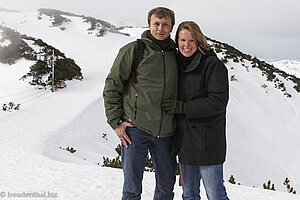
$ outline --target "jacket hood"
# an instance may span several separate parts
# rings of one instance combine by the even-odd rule
[[[198,52],[196,56],[193,58],[192,62],[188,65],[186,69],[183,69],[181,65],[180,67],[180,70],[186,72],[190,72],[197,68],[199,64],[201,61],[202,60],[207,58],[208,57],[212,56],[216,56],[215,51],[214,53],[213,49],[211,49],[208,51],[204,50],[205,54],[205,55],[200,51],[196,51]]]

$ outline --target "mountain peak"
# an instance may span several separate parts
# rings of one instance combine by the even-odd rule
[[[66,28],[62,26],[65,23],[69,23],[73,20],[68,17],[78,17],[83,19],[85,23],[89,23],[91,27],[86,30],[91,32],[95,30],[97,38],[98,37],[102,37],[108,32],[110,32],[118,34],[125,34],[120,32],[119,32],[118,28],[112,24],[108,22],[88,16],[74,14],[74,13],[67,12],[54,9],[44,8],[42,8],[38,10],[40,17],[39,15],[40,20],[42,15],[46,15],[52,18],[53,21],[52,24],[55,27],[59,27],[63,30]]]
[[[279,60],[281,61],[272,62],[271,64],[275,65],[273,66],[275,67],[283,71],[284,71],[289,74],[294,75],[299,78],[300,78],[300,63],[299,61],[291,60]]]

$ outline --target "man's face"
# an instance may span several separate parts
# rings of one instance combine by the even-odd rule
[[[158,40],[163,40],[169,37],[170,33],[172,30],[172,24],[171,19],[170,17],[164,18],[164,17],[160,19],[154,15],[153,14],[150,18],[150,21],[149,28],[152,35],[152,36]]]

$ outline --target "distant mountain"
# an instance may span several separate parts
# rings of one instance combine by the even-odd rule
[[[0,12],[21,12],[17,10],[11,10],[4,8],[0,7]]]
[[[273,62],[271,64],[275,67],[283,71],[284,71],[289,74],[294,75],[299,78],[300,78],[300,62],[291,60],[283,60],[279,61]]]
[[[113,25],[112,24],[102,20],[91,17],[88,17],[83,15],[79,15],[68,12],[52,9],[45,9],[43,8],[38,10],[39,14],[38,20],[39,19],[41,19],[43,15],[47,15],[47,16],[51,17],[53,27],[60,27],[62,31],[66,29],[65,28],[64,23],[69,23],[73,20],[68,17],[73,17],[82,18],[82,20],[86,23],[90,24],[90,27],[86,30],[91,34],[96,31],[95,35],[99,37],[103,36],[108,32],[119,34],[125,34],[118,31],[118,28]]]

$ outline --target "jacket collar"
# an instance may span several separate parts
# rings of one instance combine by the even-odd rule
[[[151,30],[147,30],[143,32],[141,38],[142,40],[145,44],[150,46],[150,47],[161,51],[162,49],[156,42],[149,37],[150,31]],[[164,50],[166,51],[170,51],[176,49],[176,44],[169,36],[169,41],[170,45]]]
[[[202,59],[203,59],[210,56],[214,56],[216,55],[213,50],[208,50],[210,51],[205,51],[205,55],[200,52],[202,51],[197,51],[197,53],[195,57],[194,57],[192,61],[186,68],[187,69],[183,69],[182,67],[180,67],[181,71],[187,72],[191,72],[192,71],[198,67]]]
[[[191,63],[185,68],[187,69],[183,69],[181,66],[181,70],[185,72],[190,72],[194,70],[196,68],[197,68],[201,60],[203,54],[199,51],[198,51],[196,55],[193,59]]]

